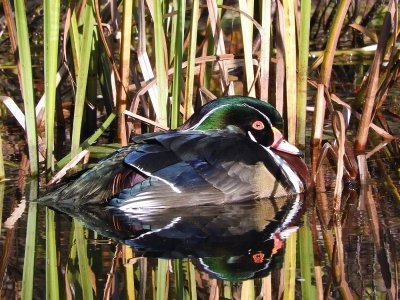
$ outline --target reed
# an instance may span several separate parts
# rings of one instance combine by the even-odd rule
[[[172,96],[171,119],[171,128],[173,129],[177,128],[180,122],[180,108],[182,88],[183,72],[182,73],[183,51],[183,44],[185,24],[185,1],[181,0],[176,0],[175,5],[177,12],[177,16],[173,19],[175,24],[173,34],[171,41],[170,54],[170,58],[173,62],[174,69],[172,87]]]
[[[296,250],[297,234],[298,233],[294,232],[287,238],[286,242],[284,260],[284,265],[283,269],[284,273],[284,288],[283,299],[287,300],[291,299],[295,299],[296,269]]]
[[[56,90],[57,90],[56,75],[58,67],[58,51],[59,53],[58,44],[59,37],[60,1],[58,0],[53,1],[47,0],[44,3],[44,52],[45,86],[46,120],[45,124],[46,128],[46,144],[47,148],[46,163],[46,168],[54,171],[54,150],[55,130]]]
[[[19,63],[23,72],[21,72],[21,87],[24,104],[27,141],[30,161],[30,171],[32,176],[38,176],[38,153],[37,130],[35,111],[35,100],[33,86],[32,66],[28,27],[26,13],[25,3],[23,0],[15,1],[15,14],[17,34],[19,58]]]
[[[169,279],[168,268],[169,264],[169,260],[163,259],[158,259],[157,273],[156,278],[156,298],[157,300],[168,299],[168,291],[169,285],[168,283]]]
[[[121,81],[118,87],[117,101],[118,119],[118,139],[122,146],[127,146],[127,138],[125,117],[124,112],[127,107],[127,88],[129,84],[130,61],[131,47],[131,30],[133,1],[129,0],[123,2],[123,9],[121,37],[120,65],[120,75]]]
[[[91,276],[91,271],[88,258],[87,251],[87,242],[85,236],[85,231],[82,223],[78,220],[74,220],[74,239],[76,243],[76,247],[77,255],[79,266],[80,282],[82,291],[82,296],[84,300],[88,300],[93,299],[92,283]]]
[[[59,285],[58,271],[57,260],[56,233],[55,212],[47,207],[46,209],[46,270],[46,299],[55,299],[55,300],[60,298]]]
[[[84,24],[83,34],[80,42],[79,63],[79,68],[77,78],[77,84],[75,100],[72,132],[71,145],[71,156],[74,157],[79,153],[79,149],[81,138],[81,134],[83,118],[84,107],[86,92],[88,74],[93,35],[94,31],[95,20],[92,0],[88,0],[85,7],[83,24]]]
[[[23,270],[22,281],[22,285],[21,298],[25,300],[26,299],[33,299],[34,282],[35,260],[36,256],[37,222],[37,203],[33,202],[32,200],[36,199],[38,194],[38,181],[34,179],[29,182],[27,187],[28,193],[27,201],[29,201],[27,227],[26,234],[25,249]]]
[[[190,31],[190,39],[188,48],[188,55],[187,62],[188,60],[185,88],[184,108],[183,121],[187,120],[193,113],[193,98],[194,84],[195,66],[195,62],[197,46],[197,33],[198,29],[199,9],[199,0],[194,0],[192,6],[191,22]]]
[[[157,80],[158,94],[157,92],[158,102],[158,111],[156,111],[157,119],[162,125],[167,126],[167,111],[168,89],[167,67],[166,67],[168,59],[165,58],[166,50],[166,45],[164,32],[163,25],[163,18],[162,1],[156,1],[152,4],[154,4],[153,18],[154,20],[154,41],[155,63]]]
[[[40,155],[44,155],[47,170],[57,171],[69,163],[68,168],[88,154],[97,159],[114,148],[92,146],[101,138],[127,144],[130,133],[140,133],[142,124],[164,128],[176,128],[193,113],[196,92],[202,102],[224,94],[250,95],[272,102],[285,117],[289,140],[307,149],[306,107],[308,94],[315,94],[312,143],[313,149],[313,174],[317,182],[316,224],[308,226],[306,219],[297,239],[293,234],[286,242],[285,266],[281,271],[286,275],[281,283],[284,299],[294,299],[296,290],[295,277],[296,266],[300,268],[302,297],[306,299],[333,295],[333,288],[339,288],[343,297],[350,297],[355,294],[346,278],[344,222],[330,214],[329,208],[334,207],[335,213],[341,214],[348,203],[343,196],[344,180],[357,176],[357,170],[351,170],[346,159],[354,153],[361,154],[358,158],[362,183],[368,182],[367,160],[394,136],[381,113],[390,89],[396,82],[399,70],[398,61],[400,54],[395,46],[399,33],[397,22],[392,22],[398,11],[395,0],[383,5],[372,4],[369,12],[354,14],[358,10],[349,9],[351,3],[363,7],[362,1],[318,1],[314,7],[310,0],[292,1],[238,1],[238,8],[221,1],[123,1],[119,7],[115,0],[100,6],[97,0],[70,1],[68,14],[60,16],[61,1],[44,0],[44,101],[35,108],[32,67],[27,16],[24,0],[15,0],[15,30],[9,1],[2,0],[12,49],[19,52],[17,68],[24,107],[19,109],[17,100],[1,96],[2,101],[26,131],[31,175],[38,175]],[[56,222],[53,211],[46,210],[46,275],[47,299],[73,298],[71,284],[76,283],[76,296],[92,300],[96,284],[92,277],[85,233],[81,223],[74,222],[70,261],[78,260],[79,272],[67,263],[65,275],[65,295],[59,279]],[[194,266],[187,260],[173,260],[174,278],[169,278],[169,261],[159,259],[153,295],[146,295],[146,281],[151,277],[144,262],[134,271],[133,265],[123,265],[127,272],[125,294],[127,298],[144,297],[163,299],[172,294],[181,299],[196,299],[200,294]],[[22,298],[32,299],[35,267],[34,258],[36,232],[37,206],[29,202],[27,231],[22,286]],[[364,190],[376,249],[382,269],[388,264],[375,207],[368,190]],[[333,204],[326,192],[325,167],[317,164],[325,160],[322,142],[326,138],[337,158],[334,163],[336,177]],[[65,117],[69,126],[67,132],[72,132],[71,151],[55,161],[56,113],[59,121]],[[333,269],[331,282],[323,282],[315,232],[320,226],[327,258]],[[354,86],[359,92],[339,87],[348,83],[338,75],[349,66],[361,63],[365,65],[354,71],[361,80],[369,63],[367,80],[355,82]],[[234,299],[236,284],[200,278],[212,287],[212,295]],[[356,144],[352,144],[348,138],[346,113],[338,112],[344,108],[358,122]],[[249,280],[237,288],[243,298],[254,298],[260,282]],[[262,279],[264,298],[273,297],[276,282],[274,274]],[[104,295],[111,298],[116,283],[111,280],[118,271],[119,255],[115,254],[112,270]],[[336,89],[355,95],[358,101],[344,103]],[[385,181],[398,202],[399,194],[393,179],[386,176]],[[45,107],[45,139],[37,129],[43,108]],[[118,12],[122,15],[121,41],[115,35]],[[376,49],[365,48],[360,36],[370,43],[377,42]],[[394,297],[395,282],[389,281],[387,295]],[[56,94],[60,90],[64,107],[56,107]],[[59,28],[64,25],[64,45],[59,45]],[[386,157],[398,157],[398,149],[394,145]],[[371,17],[378,24],[379,38],[373,32]],[[63,70],[57,71],[63,46]],[[0,157],[0,179],[5,179],[4,168]],[[380,6],[385,8],[383,19],[377,17]],[[70,80],[73,91],[62,92]],[[134,278],[140,278],[140,288],[135,287]],[[352,37],[351,46],[345,44],[347,36]],[[134,256],[129,250],[124,252],[127,259]],[[175,292],[168,285],[174,279]],[[7,243],[12,244],[12,235],[8,234]],[[379,140],[369,139],[376,132]],[[104,98],[98,102],[99,90]],[[276,11],[270,6],[276,2]]]
[[[301,3],[300,28],[299,48],[298,71],[298,84],[297,88],[298,90],[296,118],[296,144],[302,146],[303,149],[306,144],[306,128],[307,118],[306,114],[307,96],[307,83],[308,71],[310,28],[311,2],[310,0],[302,0]]]

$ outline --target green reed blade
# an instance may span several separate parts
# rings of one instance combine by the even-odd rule
[[[158,263],[156,279],[156,299],[159,300],[168,299],[168,272],[169,260],[163,259],[157,259]]]
[[[37,129],[35,111],[35,105],[33,85],[31,55],[28,30],[26,14],[25,1],[23,0],[17,0],[14,2],[15,6],[15,13],[17,32],[18,47],[20,64],[23,71],[21,75],[22,79],[22,92],[24,104],[27,140],[30,163],[31,176],[36,176],[38,173],[38,145],[36,133]]]
[[[82,290],[83,298],[85,300],[93,299],[92,285],[91,278],[91,271],[88,258],[87,251],[87,241],[85,237],[84,227],[82,223],[74,219],[75,237],[76,244],[77,250],[81,285]]]
[[[46,208],[46,299],[53,300],[59,299],[59,290],[58,275],[57,256],[56,237],[56,233],[55,214],[53,210]]]
[[[156,111],[157,118],[159,123],[163,125],[167,126],[167,108],[168,86],[167,70],[166,69],[165,54],[164,43],[165,39],[163,25],[162,1],[153,1],[154,9],[154,38],[156,73],[157,78],[158,98],[158,111]]]
[[[55,110],[56,94],[57,85],[56,82],[56,77],[58,65],[58,50],[59,28],[60,6],[60,0],[44,0],[44,60],[45,82],[45,94],[46,120],[45,124],[46,130],[46,138],[47,154],[46,165],[47,169],[54,170],[54,158],[53,154],[54,148]]]
[[[176,298],[179,299],[184,299],[185,294],[184,293],[184,275],[183,264],[182,259],[174,259],[173,262],[173,266],[175,289]]]
[[[83,22],[84,26],[81,44],[79,67],[77,82],[77,89],[76,93],[72,133],[71,144],[71,156],[73,157],[79,153],[79,149],[83,116],[84,107],[88,74],[94,28],[95,20],[92,0],[88,0],[86,3]]]
[[[195,67],[195,63],[197,44],[198,18],[199,20],[199,0],[194,0],[192,6],[192,11],[190,33],[189,51],[188,55],[187,74],[185,87],[184,108],[184,121],[190,117],[193,112],[193,107],[192,103],[193,95],[194,81]]]
[[[301,3],[300,36],[299,47],[299,55],[298,78],[298,94],[297,105],[296,140],[296,144],[305,147],[306,114],[307,90],[308,61],[309,59],[309,37],[310,29],[311,7],[311,0],[302,0]]]
[[[174,44],[171,47],[171,56],[174,55],[174,69],[172,87],[172,99],[171,122],[171,129],[175,129],[179,126],[180,106],[183,72],[182,73],[183,50],[184,29],[185,21],[185,1],[181,0],[176,0],[177,8],[177,15],[175,19],[176,21],[174,40]]]
[[[26,198],[29,204],[26,231],[26,236],[25,249],[23,270],[22,279],[22,294],[21,298],[29,300],[33,298],[33,291],[34,271],[36,240],[37,218],[37,203],[30,201],[36,199],[37,199],[38,191],[38,180],[33,180],[28,183],[27,188],[28,194]]]
[[[296,264],[296,244],[297,234],[298,233],[294,232],[287,238],[286,242],[284,260],[284,291],[283,300],[291,300],[295,298],[295,294]]]
[[[75,74],[79,74],[80,51],[81,47],[80,46],[80,34],[79,32],[77,18],[76,13],[76,9],[72,7],[72,12],[70,20],[70,27],[69,31],[71,50],[73,60],[74,64]]]
[[[92,40],[92,45],[90,58],[89,63],[89,72],[87,81],[86,94],[86,100],[92,105],[86,105],[84,120],[85,124],[83,131],[84,139],[94,133],[97,127],[97,99],[98,79],[97,75],[98,71],[98,57],[99,53],[98,48],[98,36],[96,29]]]
[[[314,270],[314,263],[313,244],[311,231],[309,227],[306,214],[303,218],[303,226],[299,230],[299,259],[301,275],[302,279],[301,283],[302,299],[316,299],[316,287],[312,283],[312,270]]]

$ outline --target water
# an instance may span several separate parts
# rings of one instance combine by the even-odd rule
[[[169,299],[178,299],[183,285],[183,294],[201,299],[238,299],[250,290],[259,298],[271,294],[273,300],[288,292],[290,263],[296,262],[294,289],[295,298],[304,298],[308,295],[337,299],[352,296],[356,298],[395,298],[398,294],[398,278],[400,227],[400,204],[394,189],[400,190],[398,158],[384,159],[383,150],[368,160],[371,178],[366,186],[349,185],[343,193],[340,214],[333,214],[334,169],[327,164],[322,171],[326,184],[326,190],[314,192],[304,197],[249,201],[241,204],[144,211],[128,216],[95,207],[77,210],[66,207],[57,207],[54,214],[56,255],[54,266],[57,271],[57,293],[62,298],[82,299],[86,289],[97,299],[125,299],[134,289],[137,298],[148,299],[155,297],[162,283],[169,285],[165,289]],[[1,237],[1,299],[19,299],[24,287],[23,279],[26,250],[29,256],[35,255],[33,267],[33,299],[44,299],[49,285],[46,281],[46,269],[51,266],[46,241],[51,245],[48,217],[50,209],[27,200],[35,198],[36,186],[18,170],[21,146],[14,135],[8,135],[4,142],[8,158],[18,164],[6,166],[9,180],[0,185],[0,194],[3,198]],[[37,207],[35,250],[27,245],[28,212]],[[89,275],[86,282],[83,275],[85,267]],[[129,246],[135,248],[132,256]]]

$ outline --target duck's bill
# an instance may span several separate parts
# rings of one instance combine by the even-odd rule
[[[288,153],[293,155],[302,156],[303,156],[303,153],[295,146],[291,144],[287,141],[284,138],[282,134],[278,129],[274,128],[273,127],[274,137],[274,142],[271,146],[271,148],[272,148],[279,151]]]

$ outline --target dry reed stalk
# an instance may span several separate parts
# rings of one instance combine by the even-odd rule
[[[263,298],[261,299],[266,300],[271,300],[272,298],[272,289],[271,278],[271,274],[270,274],[267,276],[262,278],[262,287],[261,289]]]
[[[249,15],[252,19],[254,11],[254,1],[239,0],[239,7],[242,13],[240,14],[242,35],[243,41],[243,47],[245,63],[246,85],[247,89],[246,94],[251,97],[255,97],[255,90],[253,85],[254,79],[254,75],[252,55],[253,31],[253,25],[251,21],[245,14]]]
[[[145,7],[144,0],[140,0],[137,11],[138,13],[137,27],[138,33],[138,42],[137,57],[142,73],[145,82],[146,82],[151,80],[155,82],[149,87],[148,92],[152,105],[155,111],[158,111],[158,91],[156,82],[155,78],[148,54],[146,48],[146,32],[145,11]],[[133,100],[134,103],[136,103],[136,96]]]
[[[263,0],[261,5],[262,5],[261,15],[262,21],[261,20],[262,26],[261,36],[260,57],[259,59],[260,63],[260,76],[259,80],[260,84],[260,93],[259,98],[264,101],[268,101],[269,83],[270,61],[270,33],[271,27],[270,29],[271,23],[271,1],[267,0]]]
[[[319,82],[323,87],[323,89],[330,87],[330,80],[335,51],[340,34],[341,29],[351,1],[349,0],[341,0],[339,4],[331,27],[329,31],[330,33],[324,53],[324,55]],[[319,154],[321,147],[323,124],[325,117],[325,110],[326,106],[322,91],[322,87],[318,87],[318,91],[315,111],[314,114],[314,129],[312,145],[313,145],[312,166],[313,175],[315,172],[315,164]]]
[[[334,208],[336,213],[340,212],[341,204],[341,198],[343,186],[343,182],[344,162],[345,150],[346,138],[345,127],[346,127],[345,123],[344,118],[341,112],[335,111],[333,117],[332,121],[338,152],[337,166],[334,195]]]
[[[284,29],[284,38],[285,60],[286,82],[286,111],[287,115],[286,119],[287,133],[288,142],[295,144],[296,140],[296,123],[297,119],[296,115],[297,111],[297,72],[296,33],[295,15],[294,0],[283,0],[283,4],[285,20]]]
[[[334,251],[335,251],[333,260],[331,260],[331,264],[334,272],[334,276],[336,281],[339,285],[340,292],[343,299],[353,299],[353,293],[348,284],[346,279],[346,275],[344,259],[345,258],[343,244],[343,231],[340,218],[336,214],[333,228],[335,236],[336,241],[335,242],[335,246]]]
[[[392,25],[392,21],[396,10],[395,6],[397,1],[391,0],[384,18],[384,22],[381,30],[378,43],[373,62],[370,68],[364,105],[361,120],[357,132],[355,144],[354,146],[356,153],[361,153],[365,151],[366,142],[367,142],[369,128],[372,121],[372,116],[375,105],[375,100],[379,85],[379,76],[385,52],[384,52],[388,42]]]
[[[114,279],[115,274],[118,267],[120,256],[121,258],[122,248],[122,243],[121,245],[120,243],[116,245],[116,247],[112,261],[111,265],[110,270],[107,274],[107,280],[105,284],[103,296],[103,300],[107,300],[111,299],[111,290],[113,289]]]
[[[129,84],[130,66],[130,58],[131,36],[132,20],[132,16],[133,0],[126,0],[123,2],[122,19],[121,39],[120,60],[120,65],[119,72],[121,80],[118,86],[117,95],[117,103],[118,119],[117,132],[118,142],[123,146],[127,146],[127,137],[125,116],[124,112],[126,109],[128,96],[126,92],[127,88]]]
[[[284,48],[284,36],[283,38],[284,30],[284,14],[282,5],[280,1],[277,1],[277,13],[278,25],[276,28],[276,37],[275,41],[276,45],[276,57],[275,94],[275,107],[281,115],[283,115],[284,105],[284,89],[285,75]]]
[[[212,33],[214,38],[214,42],[217,46],[216,47],[216,55],[222,55],[226,54],[225,44],[224,41],[224,36],[221,27],[220,20],[218,14],[218,10],[217,1],[207,0],[207,7],[209,12],[209,16]],[[228,84],[228,71],[225,65],[224,61],[218,61],[218,65],[220,70],[221,80],[221,84],[222,94],[225,91]]]

